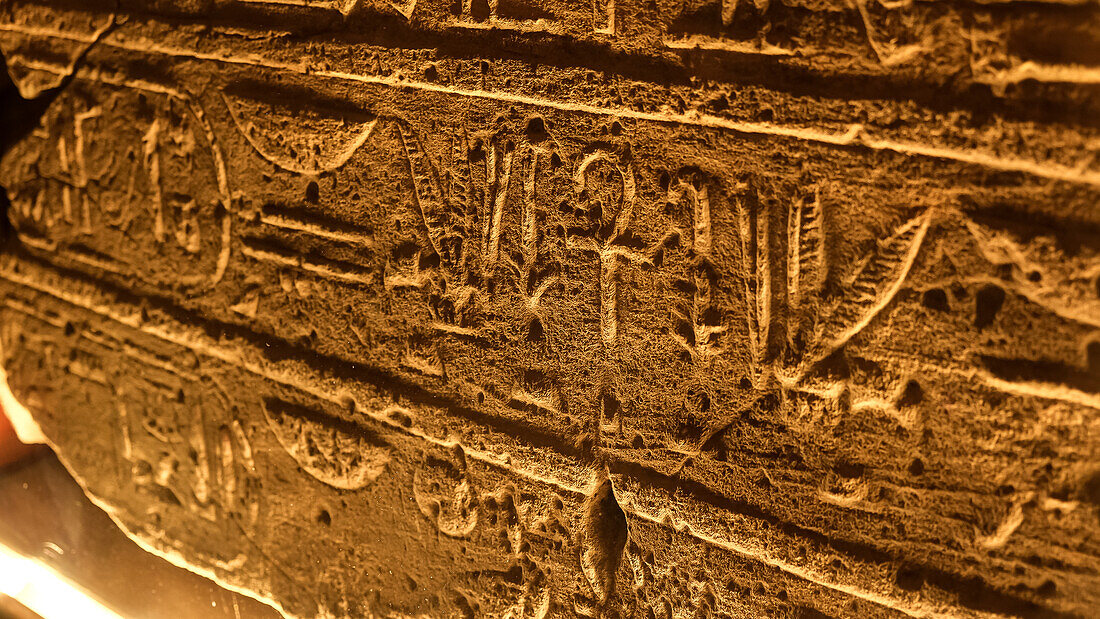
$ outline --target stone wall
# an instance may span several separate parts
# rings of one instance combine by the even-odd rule
[[[87,491],[140,543],[299,617],[605,617],[1090,616],[1100,603],[1100,14],[1094,1],[933,2],[670,0],[118,0],[0,2],[0,48],[30,121],[10,124],[0,171],[12,227],[0,256],[0,353],[13,387]]]

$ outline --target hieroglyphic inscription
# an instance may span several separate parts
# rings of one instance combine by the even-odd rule
[[[43,150],[33,163],[21,166],[11,177],[13,211],[24,243],[48,251],[57,251],[73,262],[116,273],[128,273],[164,286],[197,286],[216,282],[224,271],[229,255],[229,219],[223,164],[200,112],[184,98],[153,92],[116,93],[94,107],[72,98],[54,110],[24,147]],[[124,131],[104,129],[118,120],[118,108],[133,104],[142,112],[127,122]],[[148,234],[153,244],[135,244],[133,238]],[[165,268],[166,261],[179,261],[174,269]],[[105,118],[108,109],[114,110],[112,119]]]
[[[1057,57],[1021,25],[1035,23],[1080,42],[1070,22],[1093,20],[1086,8],[857,4],[545,2],[290,2],[266,0],[195,7],[136,7],[107,35],[97,10],[18,5],[0,26],[0,44],[28,94],[43,76],[74,76],[34,130],[0,164],[18,236],[0,256],[4,357],[18,391],[94,492],[140,540],[277,602],[292,616],[706,616],[1078,614],[1096,603],[1096,555],[1085,542],[1095,532],[1096,426],[1089,412],[1100,408],[1096,174],[1087,96],[1094,63],[1080,45]]]

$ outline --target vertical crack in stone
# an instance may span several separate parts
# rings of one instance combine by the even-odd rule
[[[612,483],[605,472],[601,472],[585,502],[581,524],[583,535],[580,558],[582,569],[597,600],[602,606],[615,595],[616,577],[628,539],[628,529],[626,515],[616,499]]]

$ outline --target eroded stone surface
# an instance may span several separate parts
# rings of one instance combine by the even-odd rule
[[[5,2],[0,47],[24,96],[54,96],[41,124],[5,154],[0,171],[16,233],[0,257],[0,344],[13,387],[85,485],[137,539],[300,616],[661,617],[984,615],[1087,616],[1100,604],[1100,163],[1097,159],[1098,14],[1094,3],[506,2],[240,0],[74,3]]]

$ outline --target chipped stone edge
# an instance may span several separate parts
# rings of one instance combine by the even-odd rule
[[[6,415],[14,428],[16,435],[21,442],[27,444],[41,444],[48,442],[40,427],[26,407],[16,399],[7,382],[7,374],[4,368],[0,365],[0,414]]]
[[[45,444],[52,450],[67,472],[77,483],[81,490],[93,505],[104,512],[125,536],[143,550],[168,562],[176,567],[181,568],[211,581],[226,590],[251,598],[272,608],[286,619],[298,619],[274,599],[246,588],[228,582],[217,575],[213,570],[196,565],[188,561],[181,552],[157,547],[130,529],[117,515],[118,510],[105,499],[98,496],[90,490],[84,480],[71,465],[55,443],[44,434],[28,409],[16,399],[8,383],[6,370],[0,365],[0,403],[15,429],[17,435],[22,442],[30,444]]]

